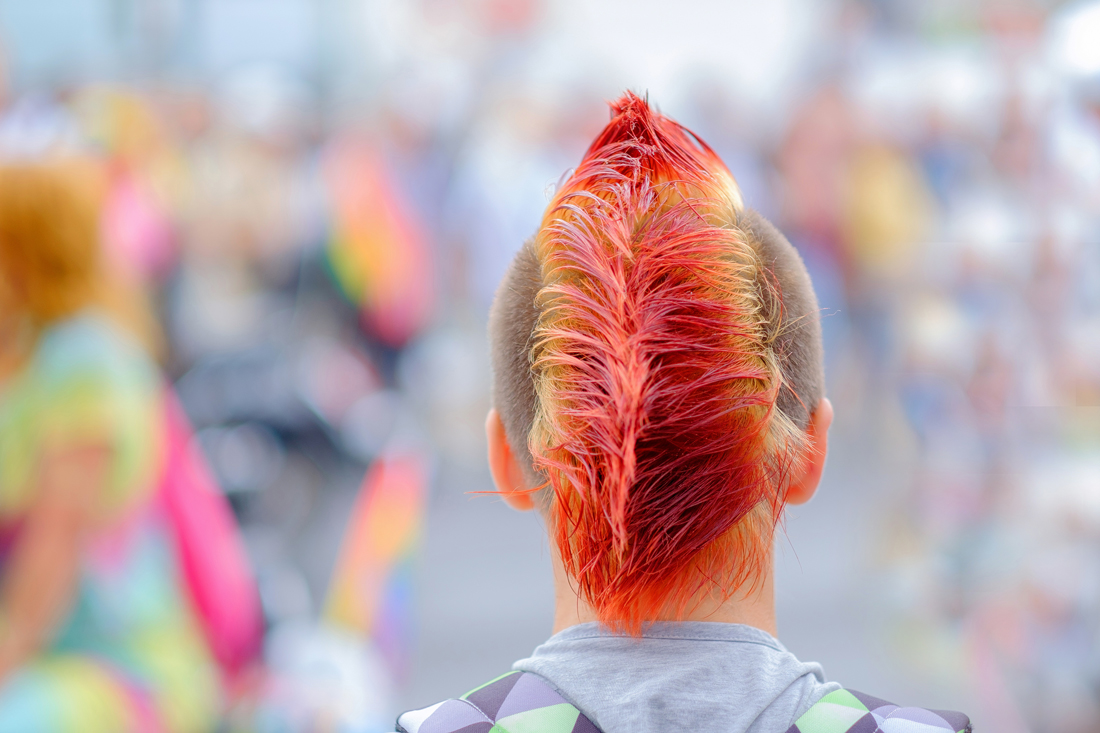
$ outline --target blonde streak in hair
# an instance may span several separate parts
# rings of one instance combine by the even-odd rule
[[[549,500],[563,484],[564,477],[559,469],[553,465],[557,456],[548,455],[554,447],[561,444],[563,438],[558,434],[556,417],[561,407],[561,392],[557,385],[560,366],[546,363],[544,356],[553,349],[555,337],[546,337],[546,332],[554,323],[557,317],[554,309],[547,301],[547,262],[550,245],[545,234],[545,220],[534,243],[536,259],[539,263],[541,287],[535,298],[540,311],[533,330],[529,354],[536,397],[536,409],[527,437],[528,447],[536,471],[546,475],[550,485],[546,488]]]
[[[536,470],[547,478],[543,505],[549,510],[552,503],[558,508],[546,512],[546,521],[556,542],[564,543],[562,559],[568,570],[576,576],[582,569],[576,566],[576,546],[581,539],[566,526],[558,526],[560,522],[579,522],[584,513],[593,509],[591,504],[600,490],[592,473],[594,467],[585,463],[566,446],[577,427],[563,417],[563,412],[568,407],[565,397],[570,391],[567,381],[570,367],[554,360],[564,336],[577,325],[562,306],[569,300],[557,287],[579,281],[580,275],[571,268],[559,266],[554,259],[566,246],[556,229],[557,223],[588,225],[587,214],[592,207],[609,205],[608,198],[615,196],[613,190],[586,191],[580,198],[568,189],[559,192],[549,207],[534,241],[535,257],[539,263],[541,287],[536,297],[539,313],[533,332],[529,357],[532,367],[537,406],[528,437],[528,447]]]
[[[767,392],[770,396],[767,403],[746,408],[760,415],[767,423],[762,436],[761,452],[767,457],[765,463],[771,495],[763,499],[717,543],[705,562],[720,563],[722,556],[740,558],[741,562],[726,570],[730,573],[725,588],[736,589],[749,582],[751,588],[760,579],[747,577],[745,569],[761,566],[755,561],[771,551],[775,530],[781,515],[783,484],[791,471],[800,469],[805,454],[806,436],[789,417],[778,410],[776,402],[784,379],[778,356],[774,350],[774,336],[766,319],[764,298],[771,296],[762,292],[758,286],[763,265],[757,252],[750,244],[747,233],[734,225],[735,214],[727,227],[734,231],[729,276],[730,289],[727,296],[739,304],[738,310],[747,315],[746,320],[754,323],[755,336],[736,336],[745,346],[759,344],[760,350],[756,356],[767,378],[745,385],[744,394]]]
[[[715,189],[711,195],[725,202],[727,207],[732,211],[735,217],[743,212],[745,206],[739,186],[733,176],[724,165],[718,165],[712,171],[717,183]]]

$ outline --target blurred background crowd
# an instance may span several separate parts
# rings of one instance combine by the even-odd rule
[[[247,730],[385,730],[397,711],[448,697],[498,675],[550,634],[550,560],[536,518],[510,513],[491,495],[482,433],[489,383],[484,329],[491,295],[518,245],[535,231],[551,191],[607,119],[606,101],[632,88],[704,138],[730,166],[748,204],[776,222],[803,253],[822,302],[829,389],[838,415],[821,495],[788,518],[778,557],[779,636],[796,655],[821,660],[830,678],[887,698],[968,711],[982,731],[1100,731],[1100,3],[1041,0],[776,0],[769,3],[542,0],[3,0],[0,4],[0,159],[5,163],[72,154],[94,161],[101,184],[101,242],[119,284],[142,295],[159,325],[148,347],[186,410],[194,438],[239,523],[264,614],[266,664],[279,677],[235,725]]]

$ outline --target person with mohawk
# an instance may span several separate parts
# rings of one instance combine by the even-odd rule
[[[773,540],[785,506],[812,498],[824,467],[832,408],[824,393],[823,358],[817,299],[798,253],[772,224],[744,205],[734,178],[716,154],[695,135],[629,92],[612,105],[612,118],[552,200],[536,235],[521,247],[498,290],[489,322],[494,402],[487,421],[490,468],[498,491],[512,508],[540,511],[550,534],[556,600],[553,636],[505,675],[460,697],[400,715],[396,728],[403,733],[651,733],[685,730],[701,733],[842,733],[970,731],[969,719],[959,713],[900,707],[827,681],[820,665],[800,662],[777,641],[773,583]]]

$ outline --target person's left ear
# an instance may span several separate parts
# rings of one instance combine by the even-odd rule
[[[535,508],[533,493],[528,488],[521,468],[508,441],[500,415],[495,409],[490,409],[486,421],[486,432],[488,447],[488,461],[494,483],[502,499],[511,507],[519,511],[528,511]]]
[[[794,505],[804,504],[814,496],[818,487],[826,461],[827,447],[827,433],[833,418],[833,409],[830,401],[823,397],[812,413],[807,430],[809,444],[806,459],[799,474],[793,476],[786,493],[786,503]]]

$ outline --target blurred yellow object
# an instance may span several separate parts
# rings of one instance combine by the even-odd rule
[[[849,167],[846,182],[842,226],[845,243],[856,265],[867,276],[892,278],[902,275],[912,263],[917,245],[928,235],[934,210],[931,194],[920,170],[906,154],[885,145],[875,145],[862,148],[856,153]]]

